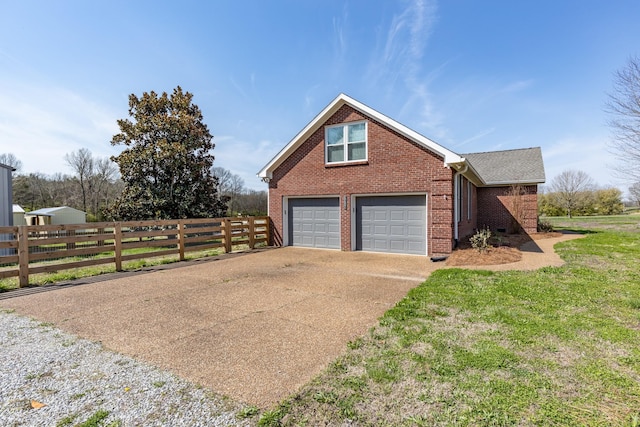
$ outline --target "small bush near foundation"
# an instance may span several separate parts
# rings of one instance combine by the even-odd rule
[[[538,219],[537,230],[539,232],[552,232],[553,230],[553,226],[549,221]]]
[[[470,242],[473,248],[480,252],[484,252],[490,247],[489,240],[492,234],[488,228],[485,228],[478,231],[470,238]]]

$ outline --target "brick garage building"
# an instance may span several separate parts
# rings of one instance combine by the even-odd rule
[[[329,248],[347,251],[356,250],[438,256],[451,253],[457,241],[472,234],[480,227],[509,232],[520,229],[528,233],[535,232],[537,225],[537,185],[545,181],[541,150],[536,148],[461,155],[453,152],[373,109],[341,93],[324,109],[257,174],[269,184],[269,214],[272,220],[274,244]]]

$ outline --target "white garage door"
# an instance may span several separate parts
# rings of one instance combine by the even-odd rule
[[[289,232],[289,244],[295,246],[340,249],[340,223],[339,198],[300,198],[298,199],[290,199],[288,204],[289,208],[288,220]]]
[[[400,253],[426,255],[427,251],[426,214],[426,196],[422,195],[413,196],[397,196],[357,197],[356,202],[356,246],[357,250],[391,253]]]

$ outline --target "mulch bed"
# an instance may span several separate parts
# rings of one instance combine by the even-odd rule
[[[519,248],[527,241],[558,237],[562,234],[554,231],[544,233],[536,233],[528,235],[524,234],[508,235],[502,235],[497,238],[492,238],[492,244],[493,246],[482,252],[472,248],[468,240],[461,242],[459,246],[448,258],[445,263],[448,266],[492,265],[504,264],[516,262],[522,260],[522,254]]]

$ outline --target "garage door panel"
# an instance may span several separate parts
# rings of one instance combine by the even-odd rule
[[[411,210],[407,212],[407,220],[410,221],[422,221],[424,218],[424,213],[419,211]]]
[[[375,221],[387,221],[387,216],[388,218],[389,213],[384,211],[372,211],[373,219]]]
[[[408,248],[410,252],[415,252],[424,251],[424,245],[423,245],[419,242],[415,242],[409,241],[408,244]]]
[[[360,197],[356,199],[356,248],[360,250],[397,253],[405,253],[426,255],[426,198],[423,194],[419,196],[398,196]]]
[[[301,198],[299,199],[289,199],[289,240],[290,244],[297,246],[340,249],[340,223],[339,198]]]
[[[390,212],[389,219],[392,221],[404,221],[406,212],[403,210],[393,210],[391,211]]]
[[[417,237],[422,237],[424,232],[424,227],[412,226],[408,226],[407,229],[407,235]]]
[[[406,234],[405,229],[406,229],[404,225],[395,225],[397,226],[392,225],[389,229],[389,235],[392,236],[403,236]]]

